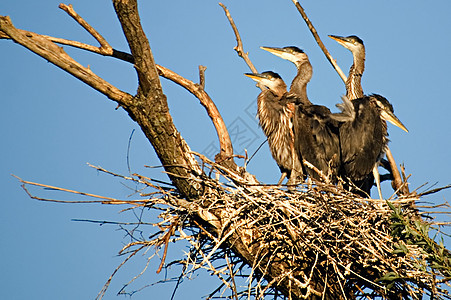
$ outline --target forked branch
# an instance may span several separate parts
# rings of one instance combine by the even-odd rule
[[[102,50],[106,53],[108,54],[112,53],[113,50],[109,43],[91,26],[80,16],[76,13],[71,4],[67,5],[60,3],[59,8],[63,10],[67,13],[78,23],[87,31],[99,42],[100,46],[100,50]]]
[[[0,16],[0,31],[2,32],[17,43],[25,47],[79,79],[121,105],[129,105],[132,101],[133,96],[120,90],[95,74],[88,68],[81,65],[71,57],[61,48],[49,40],[37,34],[16,29],[12,23],[9,17]]]
[[[233,30],[238,45],[233,48],[237,52],[238,56],[242,58],[248,66],[253,73],[257,73],[258,71],[257,70],[249,58],[248,52],[245,52],[243,46],[242,40],[238,30],[231,15],[229,11],[225,5],[221,3],[218,4],[223,8],[223,9],[226,15]],[[266,89],[261,84],[257,84],[257,86],[262,90]]]

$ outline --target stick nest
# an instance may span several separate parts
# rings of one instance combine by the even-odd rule
[[[199,155],[203,163],[204,173],[192,176],[193,185],[204,190],[203,196],[198,199],[186,199],[180,196],[175,189],[153,185],[151,179],[135,174],[130,177],[119,176],[96,166],[97,169],[157,189],[140,200],[129,201],[119,200],[103,200],[104,204],[131,204],[133,208],[148,207],[161,211],[159,215],[160,221],[152,223],[157,230],[141,235],[121,250],[121,254],[127,254],[126,262],[137,253],[152,248],[161,258],[160,270],[177,264],[184,266],[177,282],[201,269],[205,269],[220,279],[219,286],[207,297],[239,299],[251,297],[257,299],[270,295],[275,298],[342,299],[420,299],[425,295],[449,299],[448,293],[443,287],[451,278],[451,256],[442,243],[438,244],[429,238],[432,222],[423,218],[416,205],[420,198],[414,194],[396,198],[391,201],[361,198],[335,185],[322,182],[300,185],[291,190],[270,185],[251,184],[237,175]],[[178,257],[174,260],[166,259],[167,250],[171,242],[189,242],[189,250],[184,258]],[[116,270],[98,296],[102,298]]]

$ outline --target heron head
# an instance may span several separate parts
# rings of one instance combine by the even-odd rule
[[[275,47],[262,47],[264,46],[260,47],[260,48],[273,54],[281,58],[292,62],[297,65],[300,65],[305,62],[308,61],[308,57],[306,53],[301,49],[295,46],[289,46],[281,48]]]
[[[258,73],[245,73],[244,75],[250,78],[269,89],[270,91],[279,96],[282,96],[287,91],[286,89],[286,85],[280,75],[274,72],[270,71],[264,71],[266,72]]]
[[[349,36],[345,37],[332,35],[329,35],[329,37],[336,41],[341,45],[349,50],[353,53],[355,53],[363,50],[364,52],[364,44],[362,40],[358,37],[354,35]]]
[[[391,103],[385,98],[384,97],[379,95],[374,94],[370,96],[375,102],[377,106],[380,110],[381,118],[384,120],[389,122],[407,132],[408,132],[408,130],[399,119],[395,116],[393,107]]]

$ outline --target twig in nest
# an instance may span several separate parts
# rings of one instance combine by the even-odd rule
[[[306,160],[304,158],[303,163],[303,164],[317,173],[324,182],[329,183],[330,181],[328,177],[324,175],[323,171],[320,170],[315,166]]]
[[[162,269],[166,258],[168,247],[169,241],[171,236],[174,235],[176,228],[178,225],[179,218],[180,217],[176,216],[171,223],[166,233],[163,238],[163,240],[156,244],[157,247],[161,246],[162,243],[166,244],[164,250],[160,265],[156,272],[157,274],[161,272]]]
[[[102,299],[112,280],[112,279],[122,266],[135,255],[139,252],[144,248],[147,246],[145,245],[137,249],[132,252],[112,273],[100,292],[98,294],[96,298],[94,299]]]
[[[233,271],[233,267],[229,260],[227,253],[225,255],[225,259],[228,267],[231,280],[232,284],[231,285],[233,293],[235,300],[238,300],[238,292],[236,286],[235,277],[235,273],[237,273]]]
[[[114,204],[128,204],[143,205],[149,201],[143,200],[121,200],[109,197],[102,196],[94,194],[82,192],[77,191],[43,184],[27,181],[20,178],[14,175],[11,175],[16,178],[22,183],[22,187],[27,194],[33,199],[42,201],[64,203],[91,203]],[[26,185],[30,185],[44,188],[45,189],[65,192],[94,198],[102,199],[104,200],[82,201],[72,201],[58,200],[42,198],[34,196],[30,193],[26,187]]]
[[[447,186],[437,188],[423,192],[423,193],[418,194],[418,197],[423,197],[421,196],[429,195],[435,193],[436,193],[442,190],[451,188],[451,184],[449,185],[445,185]]]

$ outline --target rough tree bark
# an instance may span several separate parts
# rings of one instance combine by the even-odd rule
[[[137,122],[154,148],[159,158],[172,181],[181,193],[189,197],[195,197],[199,195],[200,186],[193,184],[188,180],[191,172],[201,172],[187,145],[174,125],[169,110],[166,97],[163,92],[157,70],[148,40],[141,26],[136,0],[114,0],[113,4],[133,56],[139,84],[137,93],[129,105],[123,106],[133,120]]]

